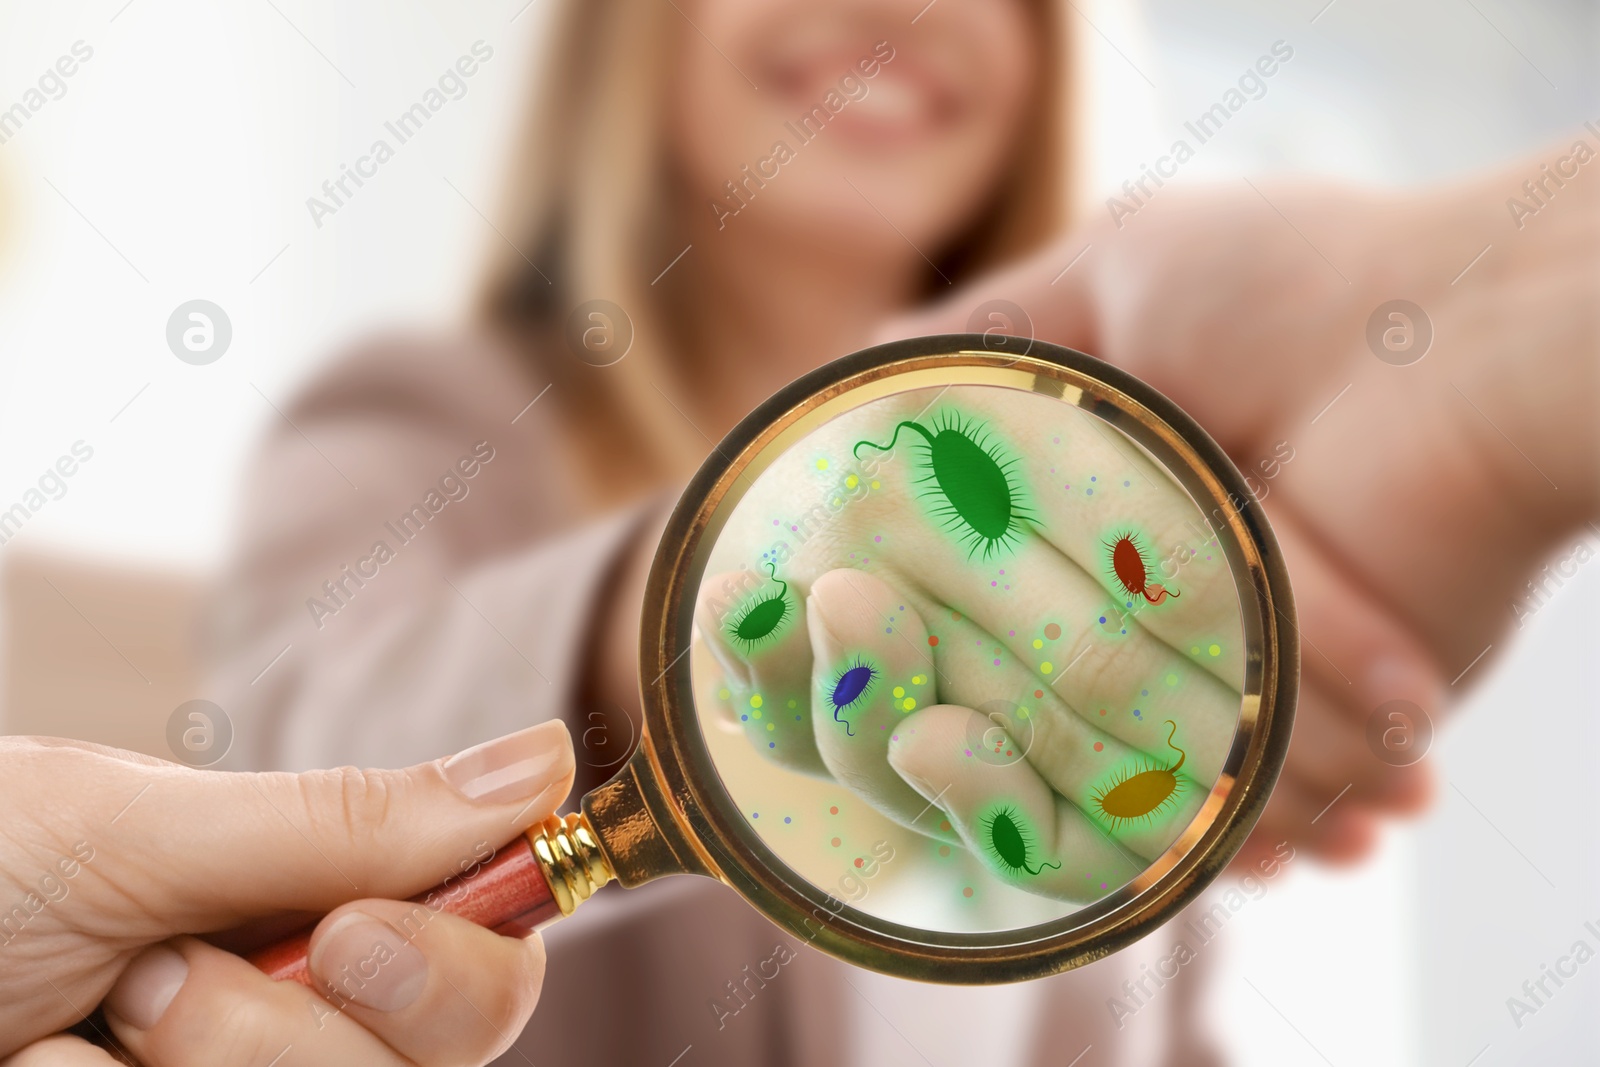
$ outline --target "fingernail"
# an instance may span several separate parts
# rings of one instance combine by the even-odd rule
[[[339,917],[313,944],[309,967],[333,997],[387,1013],[400,1010],[416,1002],[427,985],[428,965],[425,955],[388,923],[354,910]]]
[[[537,726],[490,741],[450,757],[441,764],[441,770],[448,782],[471,801],[496,804],[524,801],[537,797],[572,773],[574,769],[574,756],[567,728],[562,720],[551,720]]]
[[[158,945],[146,950],[125,969],[106,999],[107,1009],[138,1030],[148,1031],[157,1024],[182,987],[189,973],[189,965],[182,955],[168,946]]]

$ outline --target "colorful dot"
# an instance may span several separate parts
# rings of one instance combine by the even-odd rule
[[[759,812],[753,812],[752,814],[752,818],[759,818]]]
[[[852,474],[846,477],[845,484],[847,488],[855,488],[859,483],[859,479],[857,475]]]
[[[1046,661],[1040,664],[1040,671],[1043,673],[1048,674],[1053,671],[1053,665],[1050,661]]]
[[[916,707],[916,701],[910,697],[906,697],[901,704],[903,710],[910,711]]]
[[[787,702],[787,706],[789,709],[793,709],[797,707],[797,701],[794,699],[789,699]]]
[[[897,699],[902,697],[906,694],[904,688],[900,686],[895,686],[892,691],[893,696]]]
[[[841,839],[837,837],[832,838],[830,843],[832,847],[840,847],[841,843]]]
[[[793,822],[791,817],[785,817],[784,820],[785,824],[789,824]]]
[[[766,728],[769,732],[775,730],[775,723],[770,722],[766,724]]]
[[[1043,645],[1043,640],[1035,638],[1032,642],[1032,646],[1036,649],[1041,649]]]
[[[1100,716],[1105,716],[1107,713],[1107,709],[1103,708],[1099,709]]]
[[[952,828],[950,822],[946,819],[940,821],[939,828],[942,831],[950,831]]]
[[[1061,628],[1058,624],[1052,623],[1046,625],[1044,632],[1046,639],[1053,641],[1058,639],[1061,635]]]
[[[882,535],[875,535],[874,539],[875,543],[881,543],[882,539]]]
[[[860,869],[863,865],[863,858],[858,857],[854,861],[854,866]]]
[[[968,886],[963,888],[962,893],[965,898],[971,898],[975,892],[972,887]]]
[[[1221,653],[1221,647],[1217,644],[1211,644],[1208,649],[1209,656],[1218,657]]]
[[[940,639],[935,635],[929,635],[928,640],[929,647],[933,647],[938,645]]]
[[[828,469],[829,464],[827,458],[819,458],[816,462],[816,469],[820,471]]]
[[[940,845],[938,848],[938,854],[942,857],[948,857],[951,851],[949,845]]]
[[[1169,687],[1178,685],[1179,680],[1178,675],[1174,674],[1168,674],[1165,679],[1166,683]]]
[[[725,687],[719,689],[718,694],[719,698],[725,700],[730,698],[730,691]]]
[[[836,806],[830,806],[829,813],[833,815],[839,814],[839,808]]]
[[[1042,689],[1035,689],[1034,692],[1034,697],[1037,699],[1042,698],[1043,694]]]
[[[759,708],[763,706],[763,697],[759,694],[755,694],[750,699],[750,705],[754,708]]]
[[[775,742],[769,742],[769,749],[771,749],[775,748]]]
[[[1191,655],[1199,655],[1200,651],[1199,646],[1192,646],[1190,652]]]
[[[740,714],[741,721],[749,721],[749,714]]]
[[[925,676],[921,674],[918,674],[913,676],[911,680],[913,685],[919,685],[924,684],[926,680]]]
[[[960,621],[962,617],[960,611],[951,611],[951,617],[953,621]]]
[[[1103,751],[1103,742],[1096,741],[1093,745],[1094,751],[1099,752]]]
[[[874,480],[870,483],[870,487],[875,490],[881,488],[881,484],[878,480]]]
[[[762,718],[762,714],[759,710],[755,710],[750,713],[752,718],[758,720]]]

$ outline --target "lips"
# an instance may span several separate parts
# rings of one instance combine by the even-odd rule
[[[872,55],[872,42],[864,37],[853,46],[808,47],[792,39],[764,65],[763,89],[778,95],[784,112],[798,117],[823,104],[831,92],[848,101],[831,125],[842,137],[885,142],[921,136],[952,123],[963,109],[955,83],[930,65],[899,50],[885,63]],[[863,75],[859,66],[866,59],[877,72],[870,78]]]

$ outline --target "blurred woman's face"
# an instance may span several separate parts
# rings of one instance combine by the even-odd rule
[[[689,210],[702,211],[715,230],[740,230],[789,244],[804,242],[860,256],[910,254],[906,241],[932,256],[982,208],[1010,164],[1023,117],[1040,82],[1032,17],[1018,0],[844,0],[678,0],[684,16],[668,117],[668,154],[690,198]]]

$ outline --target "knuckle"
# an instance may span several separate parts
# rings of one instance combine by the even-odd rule
[[[302,798],[312,825],[331,838],[341,842],[361,839],[370,836],[374,829],[385,824],[397,799],[397,772],[342,767],[300,775],[299,782]]]

